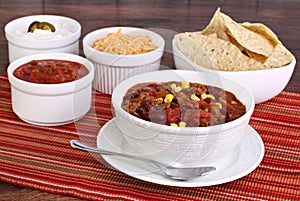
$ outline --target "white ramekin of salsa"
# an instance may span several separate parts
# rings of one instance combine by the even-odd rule
[[[19,18],[11,21],[5,26],[5,35],[8,42],[9,61],[11,62],[21,57],[34,54],[41,53],[57,52],[77,54],[79,53],[79,40],[81,33],[81,25],[75,20],[67,17],[54,15],[33,15]]]
[[[54,126],[67,124],[81,119],[89,110],[91,106],[92,88],[92,82],[94,75],[94,68],[93,64],[84,58],[77,55],[64,53],[45,53],[43,54],[37,54],[20,58],[11,63],[7,68],[8,77],[11,87],[12,109],[18,117],[24,121],[35,125],[46,126]]]

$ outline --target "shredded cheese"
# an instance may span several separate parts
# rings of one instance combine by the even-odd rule
[[[98,39],[95,42],[93,46],[94,49],[102,51],[107,53],[125,55],[129,55],[146,53],[154,50],[158,47],[152,43],[152,38],[149,36],[132,36],[127,34],[123,34],[121,33],[122,29],[120,29],[115,33],[111,33],[107,34],[107,37]]]

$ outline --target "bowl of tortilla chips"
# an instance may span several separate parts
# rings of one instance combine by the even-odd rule
[[[289,81],[295,68],[296,60],[294,56],[282,43],[273,31],[263,24],[246,22],[242,23],[235,22],[232,18],[221,12],[218,8],[207,27],[200,32],[186,32],[176,34],[172,42],[173,50],[173,55],[176,69],[192,70],[216,73],[221,76],[224,76],[237,82],[245,86],[251,92],[254,97],[256,104],[264,102],[278,95],[285,88]]]

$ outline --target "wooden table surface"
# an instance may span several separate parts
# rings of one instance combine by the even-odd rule
[[[88,33],[99,28],[113,26],[131,26],[160,29],[165,33],[171,33],[202,30],[208,23],[216,9],[220,7],[221,11],[229,15],[238,22],[244,22],[246,21],[263,23],[272,29],[283,43],[295,56],[298,61],[300,58],[300,39],[299,35],[300,29],[300,0],[294,0],[226,0],[228,1],[220,0],[216,1],[206,0],[197,1],[189,0],[155,0],[151,1],[141,0],[89,0],[85,1],[79,0],[66,0],[62,1],[54,0],[12,0],[8,1],[0,0],[0,42],[1,46],[0,51],[0,74],[4,73],[8,65],[8,56],[7,43],[4,32],[4,28],[5,24],[14,19],[19,17],[38,14],[51,14],[67,16],[79,21],[82,27],[82,34],[80,40],[80,53],[83,57],[81,41],[83,37]],[[28,188],[16,186],[8,183],[0,182],[0,200],[78,200],[80,199],[62,195],[57,195]],[[295,70],[291,79],[285,90],[287,91],[300,92],[300,66],[297,62]],[[171,52],[166,51],[161,64],[174,69],[174,64]],[[171,38],[166,38],[167,45],[167,49],[171,50]]]

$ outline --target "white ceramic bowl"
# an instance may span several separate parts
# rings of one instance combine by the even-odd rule
[[[242,86],[228,79],[211,74],[200,72],[180,70],[163,70],[141,74],[127,79],[119,84],[112,93],[112,104],[114,109],[116,125],[120,128],[128,144],[140,154],[146,157],[168,164],[173,163],[179,166],[207,165],[211,165],[212,159],[219,157],[225,157],[226,153],[231,152],[238,144],[248,126],[249,119],[253,112],[254,108],[254,101],[250,92]],[[235,94],[239,100],[245,104],[246,108],[246,114],[236,120],[223,124],[206,127],[185,127],[181,128],[158,124],[143,120],[132,115],[121,108],[123,97],[128,89],[135,84],[146,82],[165,82],[174,81],[185,81],[196,82],[223,88]]]
[[[11,85],[12,108],[18,117],[26,122],[37,125],[46,126],[53,126],[67,124],[80,119],[88,112],[91,106],[92,88],[92,83],[94,72],[93,64],[84,58],[73,54],[61,53],[45,53],[43,54],[39,54],[27,56],[16,60],[9,65],[7,71],[9,81]],[[88,68],[89,72],[88,74],[80,79],[70,82],[55,84],[40,84],[24,81],[15,77],[13,74],[14,70],[21,65],[33,60],[43,60],[45,59],[49,59],[73,61],[83,64]]]
[[[78,22],[73,19],[67,17],[54,15],[33,15],[19,18],[11,21],[5,26],[5,34],[7,41],[8,39],[9,63],[21,57],[34,54],[56,52],[78,54],[79,52],[79,40],[81,33],[81,26]],[[54,32],[37,30],[32,33],[27,33],[28,28],[33,21],[48,22],[54,25],[57,30]]]
[[[173,56],[176,69],[187,70],[192,70],[205,72],[218,74],[238,82],[246,87],[252,94],[254,98],[256,104],[258,104],[269,100],[276,96],[285,88],[289,81],[293,73],[296,64],[296,60],[294,60],[289,64],[285,66],[278,68],[262,70],[242,71],[218,71],[209,69],[198,65],[193,62],[184,55],[179,49],[176,43],[175,39],[172,40]]]
[[[111,94],[116,85],[123,80],[132,76],[137,75],[141,73],[149,72],[159,70],[160,66],[161,58],[163,54],[164,50],[165,42],[163,38],[155,32],[145,29],[138,28],[132,27],[110,27],[96,30],[86,35],[83,39],[83,50],[85,55],[90,61],[94,63],[95,69],[95,78],[93,84],[93,86],[97,91],[109,94]],[[128,34],[134,36],[141,35],[150,36],[152,39],[154,44],[158,46],[156,50],[146,53],[142,54],[130,55],[123,55],[111,54],[96,50],[92,47],[94,43],[97,39],[106,37],[108,33],[116,33],[120,28],[123,34]]]

